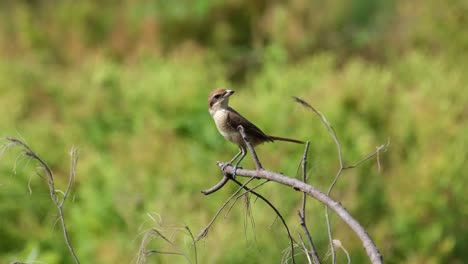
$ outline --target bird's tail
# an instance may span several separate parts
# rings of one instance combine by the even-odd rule
[[[300,144],[305,144],[305,142],[303,141],[287,138],[282,137],[270,136],[268,137],[273,140],[283,141],[295,143]]]

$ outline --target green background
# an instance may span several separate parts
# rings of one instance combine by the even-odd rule
[[[374,159],[356,169],[345,171],[332,194],[360,221],[375,241],[387,263],[465,263],[468,259],[468,201],[466,193],[468,162],[468,6],[467,1],[378,0],[328,1],[293,0],[288,2],[254,0],[124,1],[0,1],[0,135],[22,138],[52,167],[58,189],[66,189],[69,166],[69,151],[73,146],[81,150],[73,193],[64,210],[72,243],[82,263],[129,263],[135,260],[146,229],[158,228],[193,259],[190,237],[179,230],[187,225],[195,235],[208,223],[219,207],[237,188],[232,183],[209,197],[199,193],[222,178],[214,161],[230,159],[238,150],[219,135],[207,110],[207,95],[215,86],[236,89],[230,104],[268,133],[311,141],[309,182],[324,191],[328,188],[339,166],[335,146],[318,118],[292,101],[290,95],[303,98],[323,113],[333,125],[342,144],[345,163],[352,164],[389,140],[391,146],[380,158],[381,171]],[[45,181],[37,175],[37,164],[20,155],[19,149],[9,149],[0,158],[0,264],[14,261],[50,263],[72,263]],[[252,218],[248,216],[242,200],[218,219],[205,239],[198,243],[198,263],[279,263],[289,244],[284,229],[270,208],[260,201],[252,201]],[[296,177],[304,147],[295,144],[275,143],[258,147],[258,154],[266,168]],[[272,182],[257,190],[270,199],[284,215],[295,237],[302,232],[296,213],[300,207],[301,194]],[[308,224],[321,258],[326,258],[328,247],[323,205],[311,199],[307,207]],[[366,256],[359,240],[339,218],[332,214],[333,234],[351,254],[353,263],[365,263]],[[183,257],[171,255],[152,255],[147,258],[147,263],[186,263]],[[174,251],[163,240],[156,238],[148,244],[148,249]],[[249,156],[242,165],[246,168],[254,168]],[[346,261],[344,253],[338,249],[338,263]],[[298,262],[305,262],[304,256],[298,256]]]

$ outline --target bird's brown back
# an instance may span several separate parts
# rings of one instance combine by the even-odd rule
[[[253,145],[257,145],[262,143],[265,142],[273,142],[274,140],[272,139],[259,128],[249,121],[244,117],[236,111],[230,107],[228,107],[229,112],[227,120],[227,122],[231,128],[237,130],[238,125],[242,125],[244,129],[246,134],[250,137],[251,142]]]

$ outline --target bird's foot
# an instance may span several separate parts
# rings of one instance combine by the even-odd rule
[[[228,166],[232,166],[231,163],[227,162],[228,163],[224,163],[221,167],[221,171],[225,172],[224,171],[224,169]]]
[[[226,171],[224,171],[226,167],[231,166],[233,165],[229,162],[223,163],[225,162],[219,162],[218,160],[217,164],[221,167],[221,171],[224,173]],[[232,178],[235,178],[237,170],[238,169],[242,169],[242,167],[237,165],[236,164],[233,168]]]
[[[233,168],[233,172],[232,176],[234,179],[237,174],[235,173],[237,173],[237,169],[242,169],[242,167],[237,165],[236,164]]]
[[[237,169],[238,169],[237,165],[236,164],[233,168],[233,171],[232,178],[235,179]]]

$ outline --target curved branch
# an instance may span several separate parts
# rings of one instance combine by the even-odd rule
[[[253,177],[259,179],[264,179],[276,182],[306,193],[317,200],[324,204],[332,210],[354,231],[361,241],[372,263],[377,264],[383,263],[382,261],[382,257],[375,244],[369,235],[357,220],[353,218],[349,212],[339,203],[315,187],[294,178],[288,177],[281,174],[265,170],[247,170],[239,168],[235,171],[237,176],[246,177]],[[224,169],[225,172],[232,174],[234,173],[234,168],[228,164]],[[221,163],[220,165],[226,165]]]
[[[223,187],[229,180],[229,177],[226,176],[226,173],[219,183],[210,188],[206,190],[203,190],[200,192],[206,195],[209,195],[217,191]]]

